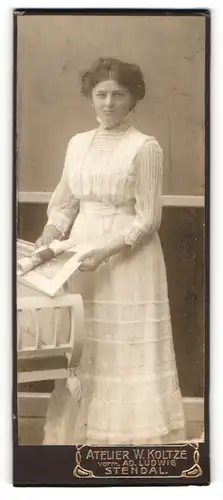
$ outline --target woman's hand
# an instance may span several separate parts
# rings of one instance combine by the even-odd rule
[[[35,247],[38,248],[44,245],[47,246],[54,240],[57,239],[61,240],[61,234],[59,230],[53,225],[46,225],[44,228],[42,235],[38,238],[35,244]]]
[[[103,249],[95,249],[85,253],[80,259],[81,264],[79,268],[79,270],[85,272],[90,271],[94,271],[98,268],[100,264],[108,258],[108,253],[105,249],[101,248]]]

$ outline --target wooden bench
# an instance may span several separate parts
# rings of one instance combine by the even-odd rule
[[[36,381],[49,380],[68,379],[70,375],[74,374],[77,367],[78,367],[84,344],[84,313],[83,302],[80,295],[64,293],[66,294],[54,298],[30,296],[17,298],[17,353],[18,367],[20,360],[26,360],[66,357],[67,361],[67,368],[46,369],[31,371],[18,371],[18,384]],[[52,344],[42,344],[39,332],[39,322],[38,317],[40,311],[54,308],[55,314],[55,327]],[[24,313],[29,310],[33,311],[36,322],[35,346],[21,347],[22,333],[19,322],[20,314]],[[57,318],[62,308],[70,308],[70,336],[68,342],[62,342],[58,339],[59,333],[57,326]]]
[[[21,396],[24,392],[24,386],[29,389],[25,392],[30,398],[30,402],[35,395],[35,384],[43,386],[46,381],[52,383],[52,390],[48,404],[48,412],[50,412],[55,398],[68,390],[74,397],[78,406],[81,398],[81,391],[77,371],[84,345],[85,337],[84,311],[83,302],[81,295],[69,293],[65,289],[52,298],[35,291],[27,287],[23,288],[21,293],[20,285],[18,279],[17,294],[17,359],[18,409]],[[24,337],[27,333],[24,328],[24,317],[30,314],[32,319],[32,328],[31,343],[24,341]],[[18,257],[29,255],[34,246],[19,240],[17,247]],[[46,319],[50,315],[51,321],[49,330],[50,334],[44,330],[45,334],[43,336],[43,329],[48,326],[47,320],[42,327],[43,313]],[[63,329],[63,312],[68,314],[69,319]],[[36,394],[38,400],[38,391]]]

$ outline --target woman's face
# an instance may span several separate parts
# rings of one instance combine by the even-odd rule
[[[108,128],[112,128],[114,126],[119,124],[129,112],[134,103],[133,99],[128,89],[122,86],[114,80],[106,80],[98,83],[93,89],[92,94],[92,98],[93,104],[96,114]]]

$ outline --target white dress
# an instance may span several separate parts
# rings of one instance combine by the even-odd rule
[[[55,224],[63,233],[71,226],[71,235],[76,243],[94,242],[96,247],[123,235],[128,247],[99,266],[95,272],[76,272],[68,284],[72,291],[81,293],[84,300],[86,328],[86,341],[79,369],[82,392],[82,401],[77,415],[72,396],[67,395],[64,401],[59,399],[49,414],[45,430],[44,444],[153,444],[184,441],[184,417],[174,352],[165,265],[162,250],[157,232],[161,221],[162,204],[161,199],[163,170],[162,151],[155,138],[145,136],[132,127],[124,124],[109,131],[101,126],[95,130],[75,136],[69,143],[62,178],[53,195],[48,208],[48,223]]]

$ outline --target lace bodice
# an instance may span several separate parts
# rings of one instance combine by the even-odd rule
[[[78,148],[78,136],[75,142],[71,139],[67,151],[64,169],[61,179],[51,199],[48,209],[48,223],[54,224],[61,232],[65,233],[74,221],[78,213],[80,200],[87,200],[100,202],[104,204],[121,205],[132,203],[135,208],[135,217],[130,227],[123,229],[123,234],[127,243],[132,244],[136,243],[144,234],[158,229],[161,219],[161,203],[163,168],[161,148],[155,138],[144,136],[139,149],[130,161],[129,151],[134,147],[134,135],[131,127],[123,125],[108,131],[101,126],[93,132],[90,141],[85,149],[84,154],[79,155],[75,152]]]

